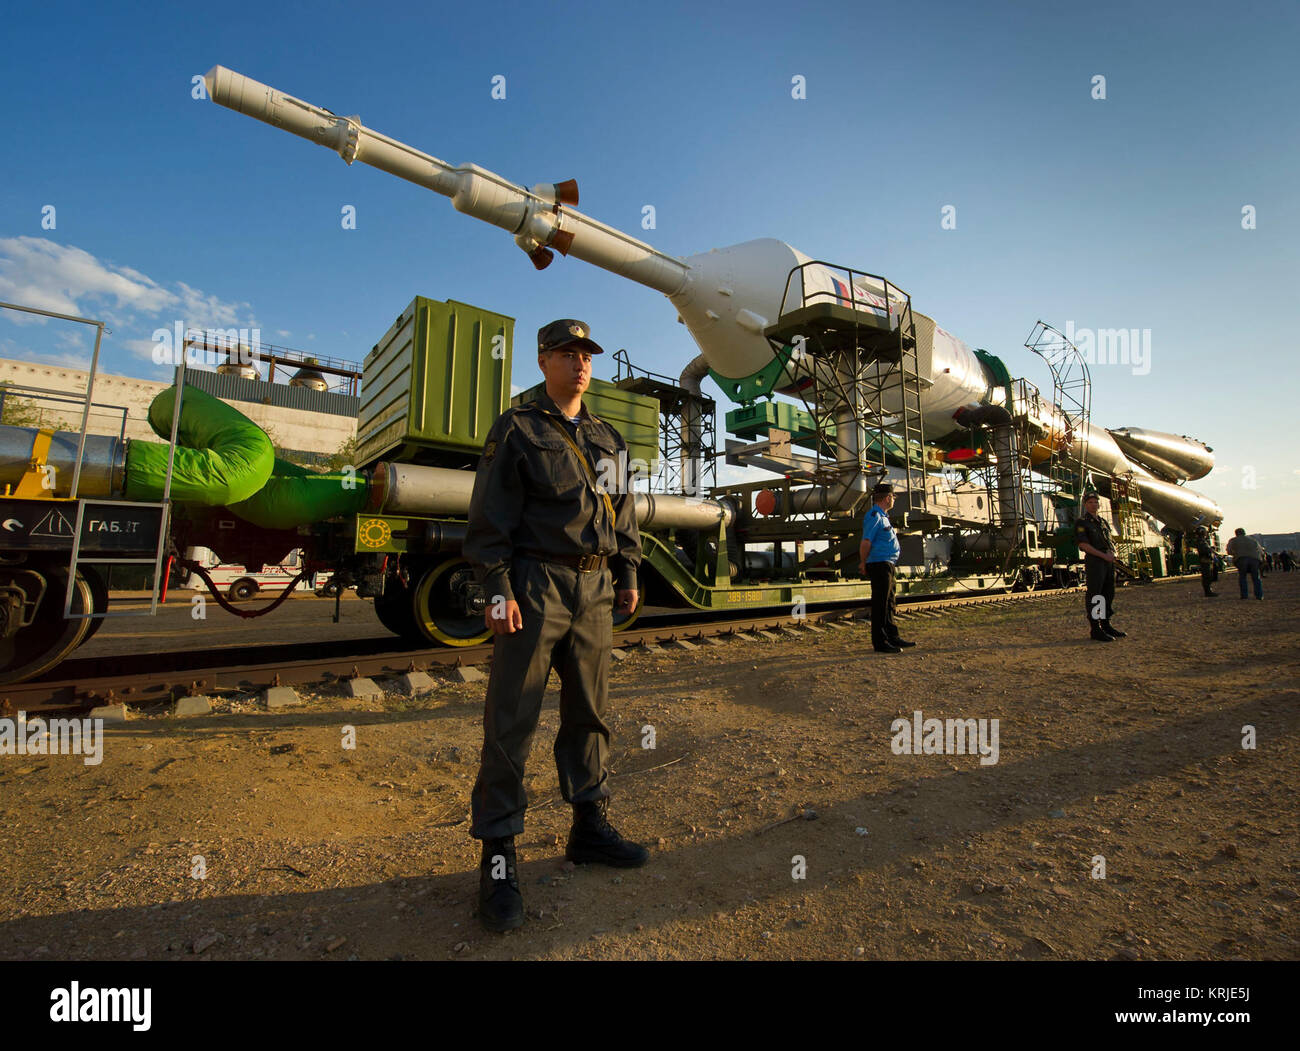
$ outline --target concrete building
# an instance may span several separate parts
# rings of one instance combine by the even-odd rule
[[[198,370],[187,371],[187,382],[222,399],[263,428],[287,458],[310,465],[329,461],[356,433],[359,399],[355,396]],[[78,431],[88,371],[34,361],[0,359],[0,382],[5,400],[17,398],[24,423]],[[99,373],[96,379],[89,430],[93,433],[122,435],[128,439],[160,440],[146,420],[149,404],[169,383]],[[36,388],[49,393],[38,395],[19,388]]]

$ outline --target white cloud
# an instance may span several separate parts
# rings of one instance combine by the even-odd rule
[[[62,313],[82,315],[89,309],[80,304],[85,301],[109,302],[116,307],[155,313],[177,301],[177,296],[137,271],[106,264],[84,250],[39,238],[23,236],[15,238],[0,238],[0,296],[12,302]]]
[[[137,325],[135,314],[153,318],[171,314],[188,326],[202,328],[257,327],[249,302],[228,302],[179,281],[171,289],[133,268],[102,261],[85,250],[40,238],[23,236],[0,239],[0,299],[56,312],[104,319],[110,326],[123,329]],[[42,322],[46,319],[16,312],[5,314],[17,323]]]
[[[132,355],[152,362],[155,349],[160,345],[152,339],[131,339],[120,341],[119,345],[129,351]]]
[[[257,322],[251,319],[251,305],[246,302],[236,303],[222,301],[217,296],[204,293],[182,282],[177,283],[181,291],[180,304],[181,319],[190,327],[205,329],[216,329],[236,327],[258,327]]]

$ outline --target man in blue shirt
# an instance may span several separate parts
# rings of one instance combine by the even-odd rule
[[[862,539],[860,545],[860,569],[872,583],[871,616],[873,647],[877,652],[900,653],[901,649],[916,646],[915,642],[901,640],[895,620],[895,564],[900,554],[900,546],[888,515],[894,503],[894,488],[888,483],[879,483],[872,489],[873,505],[864,518]]]

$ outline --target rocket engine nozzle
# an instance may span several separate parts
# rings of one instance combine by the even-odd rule
[[[554,258],[554,253],[548,248],[540,246],[528,252],[528,257],[538,271],[546,269],[550,265]]]
[[[572,178],[556,184],[539,184],[532,187],[530,192],[538,197],[556,204],[575,206],[579,203],[579,193],[577,181]]]

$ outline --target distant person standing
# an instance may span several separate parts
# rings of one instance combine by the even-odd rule
[[[1248,599],[1247,577],[1253,578],[1255,598],[1262,601],[1263,594],[1261,576],[1261,560],[1262,552],[1258,542],[1245,534],[1244,527],[1235,529],[1235,536],[1227,543],[1227,553],[1233,557],[1238,572],[1241,600]]]
[[[1172,548],[1170,570],[1170,574],[1176,576],[1182,574],[1184,567],[1183,551],[1184,547],[1184,534],[1180,531],[1172,533]]]
[[[859,567],[871,582],[871,617],[873,648],[876,652],[893,653],[915,646],[915,642],[901,640],[895,620],[895,566],[900,554],[900,544],[887,514],[894,504],[894,489],[889,483],[879,483],[872,489],[873,505],[864,518]]]
[[[1115,585],[1115,554],[1109,523],[1098,515],[1100,499],[1096,492],[1087,492],[1084,498],[1083,510],[1076,523],[1076,543],[1085,555],[1086,612],[1093,640],[1107,642],[1126,637],[1126,633],[1111,626]]]
[[[1215,576],[1215,566],[1213,549],[1210,542],[1208,530],[1203,526],[1198,526],[1194,535],[1194,540],[1200,567],[1203,591],[1206,597],[1217,597],[1217,593],[1211,589]]]
[[[1279,555],[1279,562],[1283,572],[1290,572],[1295,560],[1289,551],[1283,550]]]

